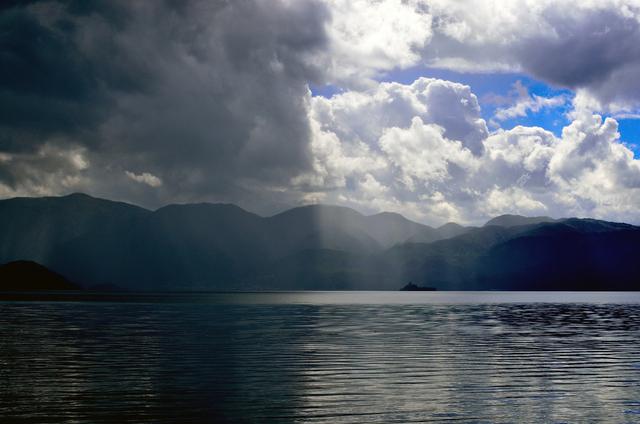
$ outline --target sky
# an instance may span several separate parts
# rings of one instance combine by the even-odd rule
[[[230,202],[264,215],[298,205],[318,203],[345,205],[368,214],[388,210],[433,226],[452,221],[473,225],[503,213],[559,217],[576,216],[640,223],[640,29],[640,0],[571,1],[525,0],[471,2],[467,0],[323,0],[64,1],[4,1],[0,11],[0,197],[62,195],[77,191],[154,208],[171,203],[198,202]]]

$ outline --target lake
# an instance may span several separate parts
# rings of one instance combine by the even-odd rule
[[[480,422],[640,422],[640,293],[480,292],[296,292],[289,293],[107,294],[58,293],[54,295],[0,294],[0,417],[9,422],[269,422],[388,423],[465,421]]]

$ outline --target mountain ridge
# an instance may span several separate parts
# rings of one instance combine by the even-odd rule
[[[408,281],[441,289],[533,289],[549,286],[548,280],[558,289],[581,286],[578,280],[585,281],[584,287],[599,289],[608,285],[617,289],[635,288],[637,267],[632,251],[640,245],[640,229],[630,224],[575,218],[557,220],[545,217],[500,216],[481,227],[465,227],[451,222],[436,228],[411,221],[397,213],[363,214],[347,207],[328,205],[311,205],[295,208],[267,217],[254,214],[235,205],[219,203],[173,204],[152,211],[122,202],[114,202],[81,194],[67,196],[0,200],[0,263],[16,260],[33,260],[84,286],[115,285],[134,290],[149,290],[398,289]],[[579,258],[594,265],[588,268]],[[566,270],[559,269],[564,260]]]
[[[498,216],[491,219],[484,224],[484,226],[497,226],[508,227],[525,225],[542,223],[549,222],[557,222],[558,220],[545,216],[526,217],[526,216],[510,214],[505,214]]]

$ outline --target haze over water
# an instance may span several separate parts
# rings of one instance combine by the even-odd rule
[[[373,423],[447,421],[507,422],[640,422],[640,293],[470,293],[316,292],[296,293],[165,295],[138,295],[133,303],[112,295],[95,302],[82,295],[67,295],[66,301],[0,301],[0,416],[10,420],[48,422],[292,422]]]

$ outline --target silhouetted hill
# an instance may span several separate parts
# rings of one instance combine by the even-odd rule
[[[638,261],[633,259],[633,250],[640,247],[640,228],[629,225],[595,220],[575,219],[519,226],[504,227],[491,225],[476,229],[457,237],[428,244],[408,244],[391,251],[397,261],[402,261],[401,272],[404,278],[416,280],[440,289],[563,290],[640,290]]]
[[[312,205],[292,209],[266,219],[267,225],[274,236],[275,249],[283,254],[289,254],[296,251],[311,249],[329,249],[361,252],[362,251],[371,252],[382,249],[380,245],[366,230],[365,216],[354,210],[344,207],[321,205]]]
[[[425,225],[416,223],[407,219],[401,214],[385,212],[370,216],[365,218],[366,228],[367,232],[372,235],[381,246],[388,248],[399,243],[402,243],[411,237],[423,231],[429,231],[434,229]]]
[[[429,227],[423,228],[413,234],[414,235],[406,239],[405,242],[410,243],[431,243],[435,241],[452,238],[466,233],[476,228],[477,227],[465,227],[458,224],[450,222],[440,227],[436,228]]]
[[[68,275],[76,275],[77,280],[92,284],[115,284],[137,289],[178,290],[223,289],[233,287],[243,273],[249,272],[256,262],[266,261],[268,256],[266,244],[272,238],[267,235],[262,218],[233,205],[223,204],[189,204],[185,205],[169,205],[149,214],[132,226],[123,226],[111,229],[97,228],[65,244],[54,258],[53,263]],[[97,245],[94,240],[102,240]]]
[[[454,223],[435,228],[413,222],[393,212],[367,216],[346,207],[318,205],[295,208],[271,217],[261,217],[230,204],[195,204],[171,205],[152,211],[122,203],[75,194],[63,197],[9,199],[0,201],[0,263],[22,259],[36,261],[85,287],[120,287],[131,290],[379,289],[397,290],[401,282],[414,281],[417,285],[448,289],[637,289],[638,267],[634,254],[640,246],[639,227],[590,219],[553,220],[545,217],[530,218],[511,215],[497,217],[482,227],[464,227]]]
[[[443,238],[441,233],[436,229],[431,227],[427,227],[420,230],[413,235],[409,237],[405,240],[405,243],[431,243],[435,241],[440,240]]]
[[[52,290],[74,290],[80,288],[60,275],[51,271],[43,266],[31,261],[14,261],[0,266],[0,291],[29,291]]]
[[[446,239],[458,236],[466,233],[474,229],[476,227],[466,227],[456,223],[450,222],[437,228],[438,233],[441,235],[442,239]]]
[[[60,246],[95,229],[101,228],[106,232],[113,228],[133,226],[136,221],[150,212],[137,206],[95,198],[82,194],[72,194],[64,197],[17,198],[0,201],[0,263],[23,259],[27,259],[48,265],[52,256]],[[92,241],[99,243],[100,239]]]
[[[491,247],[486,254],[478,268],[480,283],[496,289],[523,290],[634,290],[640,289],[640,263],[637,259],[637,254],[640,243],[640,229],[626,226],[590,220],[586,222],[579,220],[570,220],[570,222],[536,228],[507,241]]]
[[[267,219],[270,225],[280,234],[284,236],[280,241],[289,242],[289,246],[298,249],[319,248],[355,251],[367,251],[371,252],[390,247],[405,240],[420,231],[431,227],[411,221],[399,214],[386,212],[370,216],[365,216],[355,210],[344,207],[324,205],[311,205],[292,209]]]

